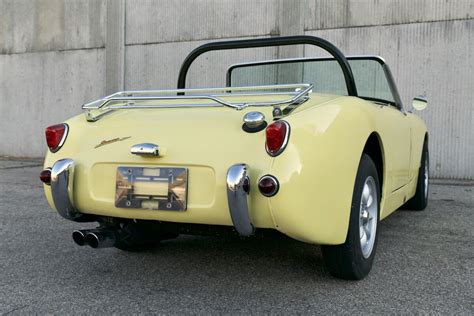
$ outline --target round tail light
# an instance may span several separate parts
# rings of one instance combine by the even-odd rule
[[[285,148],[288,142],[289,135],[290,129],[289,124],[285,121],[280,120],[273,123],[266,128],[266,149],[268,154],[274,157],[280,154]]]
[[[64,143],[67,136],[68,130],[68,125],[66,124],[56,124],[58,125],[53,125],[46,128],[45,132],[46,140],[48,146],[51,152],[56,152],[61,148]]]
[[[270,197],[276,195],[279,189],[279,184],[277,179],[273,176],[269,175],[264,175],[266,176],[261,177],[259,181],[258,182],[258,187],[261,194],[267,197]]]
[[[42,182],[48,185],[52,184],[51,183],[51,169],[46,169],[42,171],[41,172],[39,177]]]

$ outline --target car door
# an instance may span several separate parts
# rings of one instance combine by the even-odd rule
[[[379,126],[378,130],[383,141],[384,151],[384,156],[387,180],[391,192],[398,190],[409,182],[409,170],[411,151],[411,134],[410,121],[403,111],[394,106],[382,106],[379,110]]]
[[[379,106],[379,115],[377,118],[378,130],[383,141],[385,166],[386,170],[387,182],[391,192],[398,190],[409,182],[409,171],[411,151],[411,132],[410,121],[405,112],[390,70],[382,58],[375,56],[361,56],[359,57],[349,57],[348,59],[354,74],[359,97],[372,101]]]

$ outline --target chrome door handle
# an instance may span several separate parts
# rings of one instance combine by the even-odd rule
[[[136,155],[147,156],[159,157],[160,155],[160,150],[159,145],[151,143],[140,143],[142,144],[137,144],[132,146],[131,149],[131,153]]]

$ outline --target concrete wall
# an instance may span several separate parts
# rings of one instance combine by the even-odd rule
[[[80,105],[86,101],[102,96],[105,92],[105,48],[106,1],[92,0],[47,0],[41,1],[19,0],[0,0],[0,110],[1,120],[0,155],[28,157],[41,157],[45,152],[44,127],[61,121],[80,112]]]
[[[80,112],[80,105],[110,92],[123,89],[154,89],[175,87],[179,67],[186,54],[199,45],[211,40],[283,35],[307,34],[321,36],[334,42],[347,54],[380,54],[387,60],[397,81],[404,102],[408,105],[412,97],[422,93],[428,96],[431,105],[420,115],[427,121],[431,134],[430,143],[432,175],[439,178],[474,179],[474,118],[472,109],[474,68],[474,0],[398,0],[390,1],[368,0],[207,0],[191,1],[183,0],[167,1],[139,0],[0,0],[0,107],[1,119],[0,155],[40,157],[45,151],[43,128]],[[224,72],[228,65],[235,62],[273,58],[316,55],[322,53],[307,47],[286,47],[212,53],[203,55],[191,69],[187,85],[195,87],[223,85],[225,76]]]

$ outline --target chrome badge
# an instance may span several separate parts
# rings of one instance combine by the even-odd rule
[[[116,138],[108,140],[104,140],[100,143],[93,148],[97,148],[110,144],[120,141],[122,141],[131,138],[131,136],[127,136],[129,137]]]

